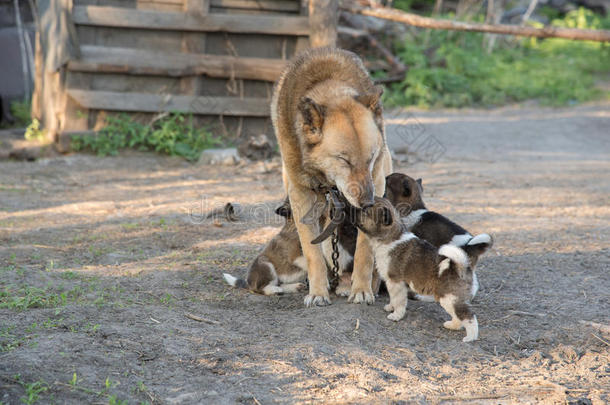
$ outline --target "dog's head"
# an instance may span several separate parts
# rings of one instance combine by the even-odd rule
[[[383,146],[382,127],[382,112],[380,98],[383,90],[379,87],[373,93],[360,95],[352,94],[344,94],[334,97],[319,96],[317,101],[305,96],[299,102],[296,124],[302,143],[303,163],[305,168],[320,173],[344,195],[351,205],[360,208],[371,206],[374,202],[374,186],[372,173]]]
[[[399,214],[390,202],[386,198],[375,197],[374,204],[366,209],[358,210],[356,214],[356,226],[362,231],[370,237],[381,239],[400,233],[401,224]]]
[[[402,216],[406,216],[413,210],[424,208],[424,204],[422,198],[423,188],[421,179],[416,180],[402,173],[393,173],[386,177],[386,185],[384,197],[388,199]]]
[[[288,198],[287,196],[282,204],[283,205],[278,206],[275,211],[276,214],[283,217],[288,221],[292,219],[292,212],[290,203]]]

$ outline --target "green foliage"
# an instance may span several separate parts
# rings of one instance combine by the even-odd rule
[[[48,391],[48,386],[46,382],[42,381],[38,381],[30,383],[21,383],[25,391],[25,396],[20,398],[21,402],[28,405],[33,404],[37,402],[41,393]]]
[[[81,296],[82,292],[80,288],[76,287],[69,291],[56,292],[50,290],[27,286],[23,286],[20,288],[16,288],[9,286],[0,291],[0,308],[6,308],[16,310],[26,310],[30,308],[56,308],[61,306],[65,306],[68,302],[73,302]]]
[[[25,127],[30,123],[31,119],[31,106],[30,102],[26,101],[15,101],[11,103],[10,108],[11,115],[15,118],[15,122],[13,125],[16,127]]]
[[[158,120],[151,125],[144,125],[134,121],[126,114],[121,114],[107,117],[106,125],[96,136],[86,135],[73,137],[71,147],[76,151],[87,150],[92,151],[100,156],[117,155],[120,149],[130,148],[141,150],[149,150],[174,156],[180,156],[190,161],[196,160],[204,149],[220,145],[221,141],[205,128],[196,128],[193,122],[192,116],[178,113],[172,113],[167,116]]]
[[[439,30],[432,30],[398,45],[398,55],[410,69],[402,83],[394,84],[384,99],[390,105],[413,105],[421,107],[459,107],[471,105],[489,106],[535,99],[546,105],[562,105],[590,100],[602,95],[601,91],[595,88],[595,75],[610,72],[610,47],[606,44],[597,42],[526,38],[512,45],[499,45],[490,55],[485,48],[482,33],[462,33]],[[554,21],[552,25],[578,28],[603,28],[609,25],[610,19],[602,20],[591,12],[582,8],[567,14],[564,19]]]

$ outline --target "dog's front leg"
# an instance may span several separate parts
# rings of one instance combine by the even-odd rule
[[[375,299],[372,289],[373,261],[373,254],[368,237],[362,232],[358,232],[352,277],[352,286],[350,295],[348,301],[355,303],[361,303],[366,302],[368,305],[374,303]]]
[[[315,214],[316,208],[312,209],[314,204],[321,202],[319,197],[316,199],[317,194],[307,189],[295,187],[289,187],[289,197],[302,249],[307,262],[307,270],[309,281],[309,294],[305,297],[304,302],[307,307],[315,305],[321,306],[331,304],[328,288],[327,270],[321,247],[321,245],[314,245],[310,242],[318,236],[319,231],[318,215]],[[313,224],[306,224],[302,223],[303,216],[309,213],[312,214]]]

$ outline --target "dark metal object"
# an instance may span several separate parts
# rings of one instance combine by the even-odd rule
[[[330,222],[317,238],[316,238],[310,243],[315,244],[323,243],[322,242],[332,235],[331,243],[332,247],[332,252],[331,257],[332,263],[330,285],[331,290],[335,290],[339,282],[339,267],[338,260],[339,256],[338,241],[338,227],[346,220],[345,209],[345,205],[340,199],[340,193],[337,188],[333,187],[326,192],[326,196],[327,200],[330,200]]]
[[[338,285],[339,281],[339,267],[338,260],[339,256],[338,243],[338,234],[337,229],[335,229],[331,240],[332,248],[332,253],[331,257],[332,261],[332,274],[330,282],[330,287],[331,291],[334,291]]]

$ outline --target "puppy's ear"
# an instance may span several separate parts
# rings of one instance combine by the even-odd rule
[[[290,205],[286,200],[282,205],[276,208],[275,213],[286,218],[290,218],[292,214]]]
[[[393,221],[392,214],[389,208],[387,207],[383,207],[382,212],[382,221],[383,225],[388,226],[392,225]]]
[[[404,178],[403,183],[403,196],[406,197],[410,197],[412,193],[412,191],[408,180]]]
[[[420,192],[423,192],[423,187],[422,180],[423,179],[419,178],[415,181],[417,182],[419,186]]]
[[[302,97],[298,105],[298,109],[303,118],[303,129],[308,143],[313,144],[320,142],[322,135],[322,131],[321,131],[324,121],[326,113],[326,107],[318,104],[308,97]]]

